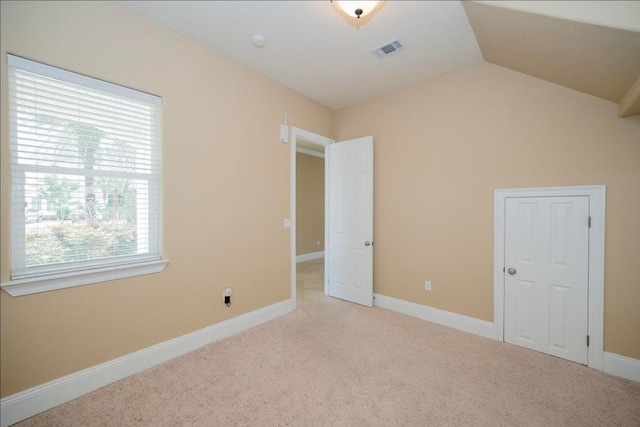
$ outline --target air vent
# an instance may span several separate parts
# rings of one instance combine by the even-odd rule
[[[399,40],[395,40],[381,47],[372,50],[372,53],[376,55],[379,59],[385,58],[391,55],[396,53],[404,48],[404,46]]]

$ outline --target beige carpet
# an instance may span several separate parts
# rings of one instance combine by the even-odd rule
[[[20,426],[312,426],[640,426],[640,384],[608,375],[571,362],[461,332],[378,308],[369,309],[327,297],[287,315],[120,381],[25,421]]]

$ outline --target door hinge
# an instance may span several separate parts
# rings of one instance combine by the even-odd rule
[[[590,337],[591,336],[587,335],[587,341],[586,339],[587,347],[590,345]]]
[[[506,269],[504,266],[503,268],[503,273],[507,272],[506,271]]]
[[[590,215],[588,218],[588,227],[591,228],[592,223],[592,219]]]

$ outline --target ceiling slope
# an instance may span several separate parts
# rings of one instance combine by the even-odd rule
[[[462,2],[477,39],[485,61],[617,103],[621,103],[625,99],[625,105],[632,106],[623,110],[622,103],[620,116],[640,113],[637,108],[640,91],[633,88],[640,75],[640,32],[568,20],[492,5],[474,2]]]
[[[121,4],[163,25],[187,36],[230,58],[255,70],[333,109],[344,107],[455,70],[482,63],[483,59],[461,3],[457,1],[388,1],[381,3],[374,14],[359,21],[346,19],[329,0],[316,1],[123,1]],[[382,60],[370,52],[395,40],[400,40],[407,48]],[[267,43],[259,49],[250,43],[255,34],[261,35]]]
[[[640,76],[640,2],[600,1],[388,1],[382,3],[372,15],[361,21],[344,19],[329,0],[315,1],[122,1],[123,5],[281,83],[333,109],[338,109],[453,71],[486,61],[619,104],[620,116],[639,114],[640,89],[634,84]],[[379,59],[370,51],[398,39],[407,47],[386,59]],[[265,38],[267,44],[259,49],[250,43],[256,33]]]

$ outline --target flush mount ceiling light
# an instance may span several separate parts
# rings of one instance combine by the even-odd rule
[[[335,1],[331,0],[332,3],[336,4],[348,15],[354,18],[359,19],[369,14],[377,5],[380,1]]]

